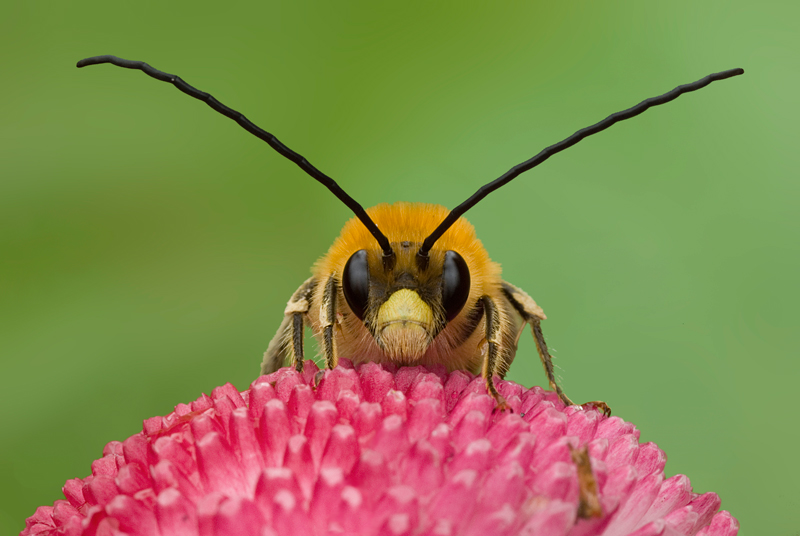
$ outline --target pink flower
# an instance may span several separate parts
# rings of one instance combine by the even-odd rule
[[[121,442],[110,442],[92,466],[92,476],[67,481],[63,489],[66,499],[41,507],[29,518],[21,535],[161,536],[268,536],[341,534],[430,535],[677,535],[726,536],[738,533],[738,522],[726,511],[717,512],[721,502],[715,493],[694,494],[686,475],[664,479],[665,454],[653,443],[638,444],[639,433],[632,424],[575,406],[565,407],[553,393],[500,380],[497,387],[514,412],[497,412],[481,378],[466,373],[416,367],[396,369],[371,363],[355,369],[345,360],[337,369],[326,371],[315,388],[316,367],[309,361],[301,375],[288,367],[260,378],[241,394],[229,383],[165,416],[145,420],[143,431]],[[587,446],[602,516],[585,519],[579,517],[580,489],[578,473],[571,451]]]

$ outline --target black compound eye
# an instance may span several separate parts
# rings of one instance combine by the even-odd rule
[[[343,291],[347,302],[350,308],[357,317],[362,320],[368,306],[369,292],[369,270],[366,250],[359,250],[351,256],[345,266],[342,279]]]
[[[452,320],[460,311],[466,302],[470,291],[470,274],[466,263],[462,257],[454,251],[446,251],[442,279],[442,301],[448,321]]]

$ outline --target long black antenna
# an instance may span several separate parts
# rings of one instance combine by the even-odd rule
[[[156,69],[144,62],[128,60],[111,55],[104,55],[83,59],[76,63],[78,68],[98,64],[109,63],[123,68],[140,70],[154,79],[170,83],[184,93],[207,104],[211,108],[236,122],[247,131],[267,143],[280,154],[294,163],[309,175],[326,187],[354,213],[376,239],[383,252],[384,266],[391,268],[394,264],[394,253],[388,240],[358,202],[351,197],[331,178],[309,163],[306,158],[290,149],[270,133],[262,129],[246,118],[243,114],[224,105],[211,95],[201,91],[188,84],[178,76],[166,73]]]
[[[429,251],[437,240],[467,211],[492,192],[506,184],[521,174],[537,166],[555,154],[573,146],[586,137],[600,132],[610,127],[616,123],[636,116],[644,112],[651,107],[667,103],[686,93],[700,89],[715,81],[724,79],[743,74],[744,69],[738,68],[709,75],[695,82],[679,86],[665,94],[647,99],[628,109],[612,114],[594,125],[579,130],[569,137],[557,143],[546,148],[532,158],[515,166],[498,178],[480,188],[469,198],[450,212],[440,225],[426,238],[417,253],[421,266],[425,266]]]

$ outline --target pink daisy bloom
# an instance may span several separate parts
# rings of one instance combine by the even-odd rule
[[[302,374],[287,367],[255,381],[241,394],[229,383],[165,416],[145,420],[143,431],[121,442],[109,442],[87,478],[68,480],[63,488],[66,499],[38,508],[20,535],[152,536],[415,535],[624,535],[647,536],[666,535],[730,536],[738,533],[738,523],[727,511],[718,511],[721,501],[715,493],[695,494],[686,475],[664,478],[665,454],[653,443],[640,444],[637,428],[617,417],[608,418],[595,410],[563,405],[554,393],[501,380],[496,386],[514,412],[497,412],[481,378],[464,372],[422,367],[394,368],[371,363],[355,368],[343,359],[339,367],[326,371],[315,386],[316,367],[308,361]],[[599,506],[596,517],[587,517],[587,503]]]

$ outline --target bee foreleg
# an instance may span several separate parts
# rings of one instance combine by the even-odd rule
[[[303,344],[304,334],[304,314],[300,313],[292,313],[292,338],[293,360],[293,365],[298,372],[302,372],[304,360],[304,348]]]
[[[308,278],[293,295],[287,304],[284,314],[284,318],[276,334],[269,344],[262,361],[261,374],[267,374],[275,371],[282,367],[288,356],[290,344],[292,351],[292,365],[299,371],[303,370],[304,350],[303,346],[304,324],[304,319],[309,309],[312,293],[316,283],[315,278]]]
[[[494,383],[494,374],[503,375],[503,370],[506,366],[502,360],[500,355],[501,321],[497,306],[490,296],[484,296],[481,300],[483,305],[485,318],[485,340],[488,347],[486,351],[486,355],[483,365],[482,374],[486,382],[487,390],[497,403],[496,409],[502,411],[508,408],[504,397],[498,392]]]
[[[323,349],[326,361],[327,368],[331,369],[335,367],[337,362],[334,349],[334,326],[337,324],[336,319],[336,300],[338,289],[337,281],[334,273],[328,279],[325,285],[320,309],[319,318],[322,329],[322,335]]]

